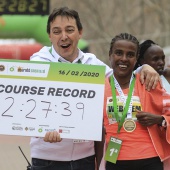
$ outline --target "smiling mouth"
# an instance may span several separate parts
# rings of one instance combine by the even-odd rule
[[[61,47],[65,49],[69,47],[71,45],[69,44],[67,45],[61,45]]]
[[[119,67],[122,69],[126,69],[127,67],[127,65],[119,64]]]

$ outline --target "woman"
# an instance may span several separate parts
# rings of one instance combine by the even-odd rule
[[[170,111],[168,111],[170,104],[170,96],[161,88],[160,84],[151,92],[146,91],[145,87],[139,83],[139,76],[132,73],[137,60],[139,49],[139,42],[132,34],[123,33],[114,37],[111,42],[109,54],[109,58],[112,68],[114,71],[113,75],[106,81],[105,92],[104,119],[104,123],[106,131],[106,142],[107,148],[105,156],[106,164],[106,170],[163,170],[163,161],[170,157],[170,129],[169,125],[170,121]]]
[[[138,60],[136,65],[135,68],[144,64],[147,64],[151,66],[158,72],[161,77],[162,82],[164,87],[169,94],[170,92],[170,69],[164,69],[165,63],[165,55],[163,49],[157,44],[151,40],[147,40],[140,44],[140,51]]]

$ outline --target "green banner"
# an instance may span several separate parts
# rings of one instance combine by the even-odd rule
[[[73,82],[85,83],[100,84],[104,84],[105,80],[105,66],[90,65],[80,64],[69,64],[65,63],[45,62],[30,61],[24,60],[5,60],[1,59],[0,62],[0,78],[7,78],[24,79],[41,80],[52,81]]]

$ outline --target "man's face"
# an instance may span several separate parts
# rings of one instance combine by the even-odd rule
[[[50,31],[49,38],[57,53],[62,57],[71,62],[74,61],[75,57],[76,59],[78,55],[78,49],[77,47],[79,39],[82,37],[82,31],[83,30],[79,31],[76,24],[76,20],[74,18],[62,16],[57,16],[53,22],[51,22],[50,27]]]

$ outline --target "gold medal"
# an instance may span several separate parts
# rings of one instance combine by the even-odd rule
[[[131,119],[129,119],[125,120],[125,122],[123,124],[124,130],[127,132],[132,132],[136,129],[136,125],[135,121]]]

